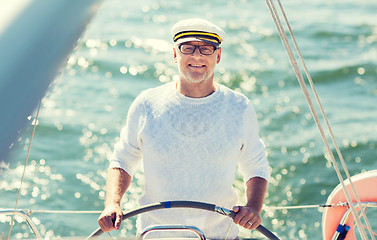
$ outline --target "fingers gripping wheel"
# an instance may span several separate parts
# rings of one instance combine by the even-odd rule
[[[122,220],[135,216],[139,214],[160,209],[177,208],[191,208],[205,210],[215,212],[229,217],[233,219],[235,217],[236,213],[230,210],[216,206],[217,205],[202,202],[190,201],[166,201],[164,202],[156,203],[144,206],[124,214]],[[255,229],[266,237],[271,240],[278,240],[280,239],[267,229],[261,225],[260,225]],[[91,235],[86,238],[88,239],[93,239],[99,236],[103,233],[101,228],[96,229]]]

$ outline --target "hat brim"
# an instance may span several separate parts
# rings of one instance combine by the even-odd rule
[[[176,41],[176,44],[181,44],[183,43],[195,41],[208,43],[215,46],[219,46],[219,44],[212,41],[201,38],[200,39],[195,37],[187,37],[185,38],[181,38]]]

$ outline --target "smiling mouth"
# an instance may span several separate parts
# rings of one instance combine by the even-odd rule
[[[190,67],[199,68],[205,67],[205,65],[195,64],[189,64]]]

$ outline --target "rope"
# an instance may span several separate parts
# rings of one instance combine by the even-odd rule
[[[348,191],[345,186],[343,178],[340,172],[322,127],[317,114],[313,103],[311,99],[304,80],[298,67],[294,56],[293,55],[292,50],[285,34],[277,12],[273,3],[272,0],[266,0],[269,9],[279,33],[280,37],[287,52],[290,61],[295,72],[300,85],[308,102],[311,111],[327,150],[331,158],[332,163],[337,174],[345,194],[348,202],[353,214],[353,216],[357,216],[357,214],[354,206]],[[317,93],[314,87],[312,80],[303,60],[301,53],[296,42],[289,24],[282,6],[280,0],[276,0],[279,4],[280,9],[283,15],[295,47],[305,71],[320,109],[329,131],[344,170],[348,178],[353,192],[356,197],[357,203],[361,204],[357,193],[355,189],[344,161],[329,124],[326,116],[324,112]],[[355,218],[356,225],[359,229],[362,239],[367,239],[365,232],[359,219]],[[361,210],[364,220],[369,228],[369,232],[374,240],[369,222],[363,209]]]
[[[35,132],[36,127],[38,119],[39,111],[40,111],[41,101],[38,106],[38,108],[35,119],[34,120],[34,125],[32,133],[30,142],[28,148],[28,150],[25,162],[22,176],[18,193],[15,205],[14,210],[11,221],[8,237],[8,240],[10,239],[10,237],[16,213],[21,190],[25,174],[28,161],[30,153],[32,143]]]

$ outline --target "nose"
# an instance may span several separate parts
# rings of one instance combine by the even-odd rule
[[[200,56],[203,54],[201,54],[199,49],[197,46],[193,54],[195,56]]]

